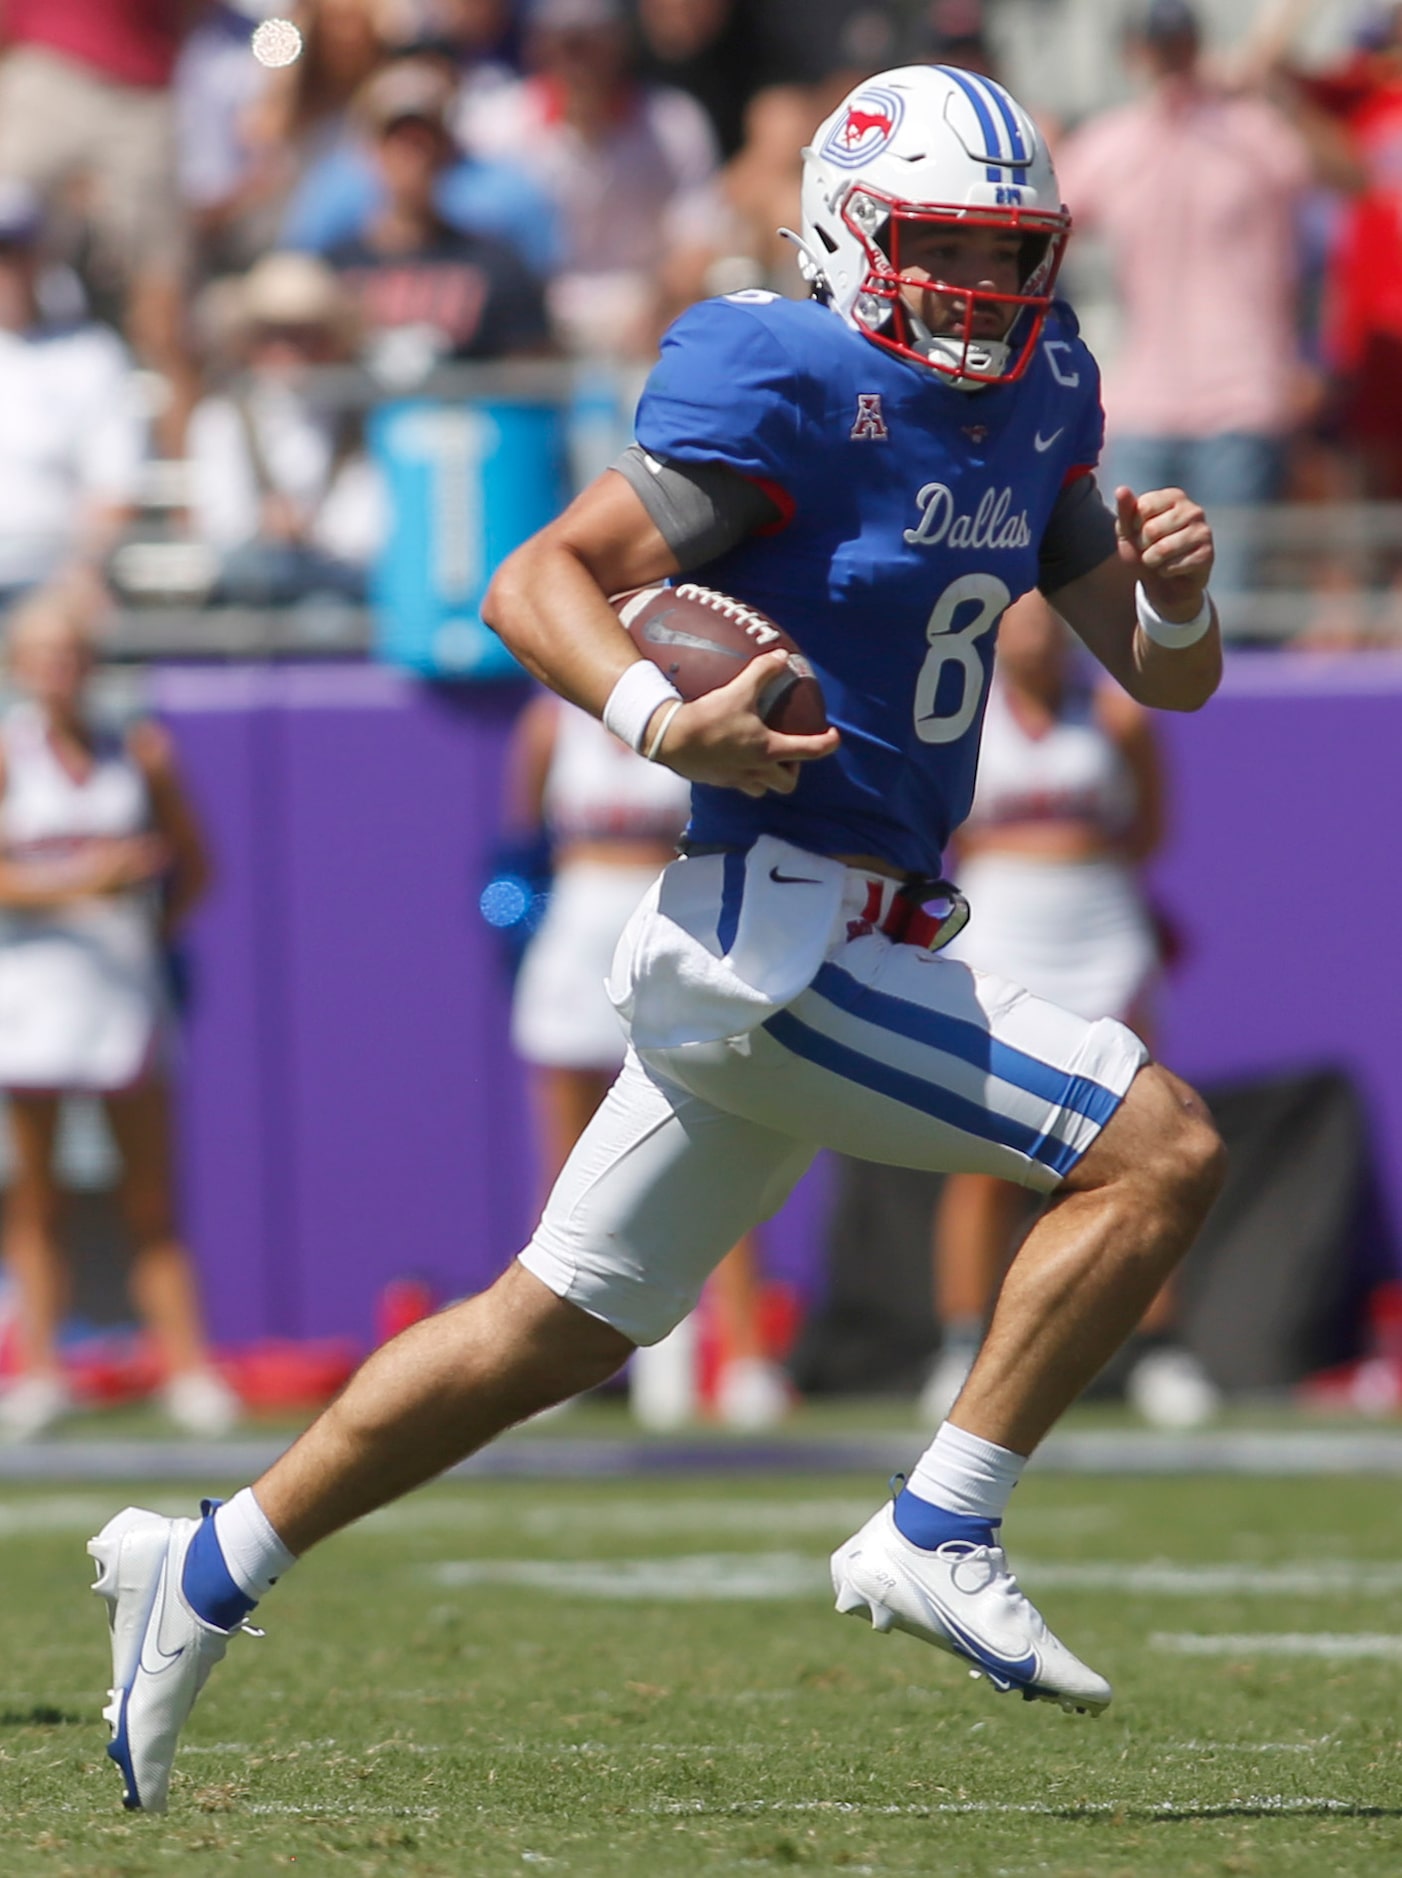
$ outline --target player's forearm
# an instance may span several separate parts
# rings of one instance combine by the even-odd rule
[[[1137,680],[1132,694],[1142,703],[1154,709],[1187,712],[1201,709],[1217,690],[1222,674],[1222,650],[1220,632],[1214,607],[1212,624],[1207,633],[1193,644],[1185,647],[1168,647],[1155,643],[1136,622],[1134,652]]]
[[[482,606],[482,617],[533,676],[570,701],[599,716],[618,678],[639,656],[594,576],[570,547],[547,531],[522,547],[503,564],[491,582]]]

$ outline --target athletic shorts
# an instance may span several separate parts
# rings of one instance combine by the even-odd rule
[[[620,940],[609,989],[632,1034],[624,1068],[566,1164],[521,1262],[553,1291],[643,1345],[658,1341],[695,1306],[709,1273],[743,1232],[778,1210],[820,1147],[903,1168],[988,1172],[1040,1192],[1053,1191],[1097,1138],[1148,1056],[1138,1038],[1116,1020],[1085,1021],[1003,980],[884,934],[898,885],[763,836],[748,853],[687,858],[666,869]]]

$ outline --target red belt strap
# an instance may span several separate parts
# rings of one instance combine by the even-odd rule
[[[968,921],[968,904],[951,882],[927,880],[904,884],[894,880],[868,878],[866,903],[859,918],[848,923],[848,939],[877,930],[895,942],[936,950],[953,938]]]

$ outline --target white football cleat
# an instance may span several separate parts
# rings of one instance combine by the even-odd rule
[[[124,1805],[130,1810],[164,1812],[179,1734],[213,1666],[224,1656],[231,1632],[206,1623],[189,1606],[180,1587],[185,1557],[200,1520],[168,1517],[130,1507],[112,1519],[86,1547],[100,1569],[93,1590],[108,1601],[113,1663],[113,1686],[103,1715],[113,1730],[107,1752],[125,1777]]]
[[[964,1387],[978,1354],[978,1346],[960,1343],[942,1350],[931,1365],[917,1400],[917,1417],[922,1424],[936,1428],[947,1418]]]
[[[717,1418],[723,1426],[743,1431],[764,1431],[783,1421],[792,1409],[792,1394],[786,1376],[779,1366],[761,1357],[732,1360],[721,1368],[716,1384],[715,1407]]]
[[[1126,1400],[1153,1427],[1174,1430],[1187,1430],[1201,1427],[1222,1411],[1222,1395],[1194,1354],[1178,1345],[1150,1350],[1135,1363],[1126,1381]]]
[[[1059,1643],[1009,1571],[1003,1548],[957,1540],[929,1550],[913,1545],[898,1531],[890,1503],[879,1510],[854,1537],[832,1555],[831,1568],[838,1613],[869,1617],[876,1631],[902,1630],[968,1661],[998,1692],[1020,1691],[1025,1699],[1056,1702],[1065,1710],[1099,1715],[1112,1699],[1111,1685]]]
[[[39,1438],[74,1411],[76,1404],[69,1386],[61,1376],[37,1374],[21,1377],[0,1395],[0,1439],[12,1442],[25,1442]]]
[[[210,1368],[180,1373],[169,1378],[161,1391],[161,1399],[168,1416],[188,1435],[207,1438],[219,1438],[229,1433],[241,1418],[241,1405],[239,1398],[218,1373]]]

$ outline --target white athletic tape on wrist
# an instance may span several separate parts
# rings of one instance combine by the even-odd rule
[[[1165,621],[1149,601],[1141,583],[1136,583],[1135,600],[1138,622],[1148,638],[1165,649],[1185,649],[1203,638],[1210,628],[1214,617],[1212,600],[1204,589],[1200,611],[1188,622]]]
[[[640,659],[625,669],[613,688],[602,712],[602,722],[611,732],[636,752],[640,752],[648,726],[660,705],[673,701],[682,702],[680,694],[656,665],[645,659]]]
[[[659,715],[658,726],[644,754],[647,761],[657,761],[663,740],[674,717],[681,708],[682,701],[679,699],[662,708]]]

